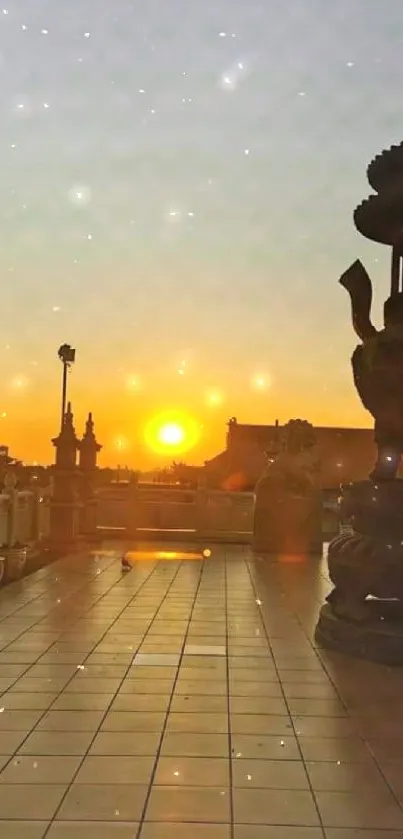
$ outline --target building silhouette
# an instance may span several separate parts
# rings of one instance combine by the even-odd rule
[[[266,467],[267,459],[280,443],[282,427],[277,420],[273,425],[260,425],[240,424],[234,416],[228,423],[226,449],[215,457],[205,463],[204,474],[207,485],[214,486],[230,490],[253,490],[257,481]],[[323,489],[334,489],[344,482],[355,481],[367,478],[376,457],[373,431],[369,429],[330,427],[315,427],[318,454],[320,463],[320,481]]]

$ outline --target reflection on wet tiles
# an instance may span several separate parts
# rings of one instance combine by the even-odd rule
[[[164,551],[137,550],[133,551],[127,551],[124,555],[125,559],[130,563],[145,561],[177,561],[179,562],[191,560],[202,560],[206,558],[202,552],[188,551]]]
[[[322,563],[310,557],[302,563],[256,562],[249,547],[217,545],[210,557],[193,545],[138,545],[130,551],[131,574],[121,574],[120,561],[127,545],[67,558],[0,592],[0,630],[5,644],[0,656],[0,760],[0,836],[19,839],[110,839],[134,839],[230,839],[321,839],[316,804],[320,810],[327,839],[350,839],[357,829],[374,839],[401,832],[403,785],[400,709],[403,674],[319,652],[312,643],[312,631],[320,605],[317,593],[322,591]],[[233,780],[235,823],[229,802],[230,776]]]

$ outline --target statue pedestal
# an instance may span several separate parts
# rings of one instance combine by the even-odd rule
[[[351,656],[390,666],[403,665],[403,609],[400,603],[397,609],[394,601],[384,601],[370,600],[366,602],[369,614],[367,620],[362,623],[356,623],[337,616],[334,612],[331,605],[327,604],[322,607],[315,633],[315,639],[319,646]]]
[[[50,505],[50,526],[49,543],[55,547],[64,547],[69,548],[77,545],[79,538],[80,503],[74,501],[60,501],[52,499]]]
[[[351,532],[337,537],[329,544],[328,559],[329,575],[334,587],[327,599],[328,603],[322,608],[316,630],[316,639],[321,646],[374,661],[391,664],[403,664],[403,480],[395,480],[377,484],[367,481],[344,487],[340,507],[341,519],[351,523]]]
[[[322,517],[321,500],[316,496],[300,496],[288,494],[278,495],[274,488],[274,492],[257,494],[255,510],[253,547],[256,552],[265,553],[304,554],[320,553],[322,549]]]

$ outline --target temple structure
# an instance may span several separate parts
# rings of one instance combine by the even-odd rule
[[[268,453],[281,436],[283,426],[278,421],[270,425],[255,425],[238,423],[237,418],[231,418],[228,425],[226,450],[207,462],[204,469],[205,483],[225,488],[242,490],[253,489],[265,468]],[[351,428],[315,427],[320,469],[319,481],[323,489],[336,489],[341,483],[359,480],[367,476],[375,458],[375,445],[371,429]]]

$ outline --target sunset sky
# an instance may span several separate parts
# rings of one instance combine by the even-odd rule
[[[387,249],[369,244],[353,230],[352,212],[370,190],[364,173],[369,160],[383,148],[403,139],[403,59],[402,0],[247,0],[136,0],[11,0],[0,13],[0,140],[2,153],[0,251],[2,277],[0,355],[0,440],[25,461],[51,461],[50,439],[58,431],[61,367],[56,351],[64,341],[76,347],[77,360],[68,382],[79,434],[89,409],[93,411],[104,464],[125,463],[139,467],[171,460],[170,452],[152,453],[143,433],[160,414],[182,417],[194,436],[186,461],[197,463],[223,449],[228,417],[256,424],[302,416],[316,424],[367,425],[371,422],[354,393],[348,361],[355,344],[347,294],[337,285],[339,275],[359,256],[375,281],[375,321],[387,292],[389,257]]]

